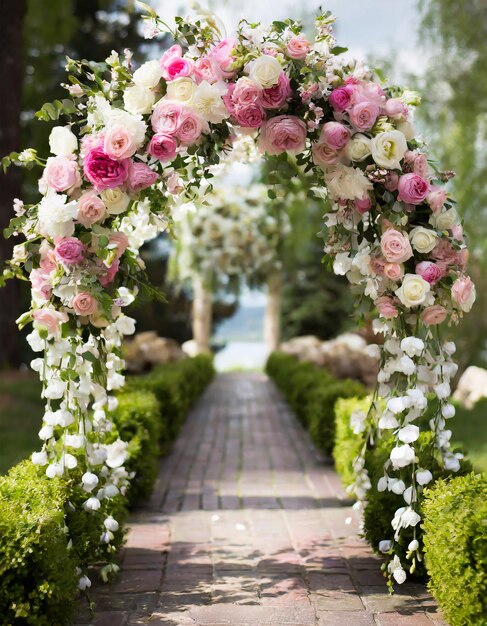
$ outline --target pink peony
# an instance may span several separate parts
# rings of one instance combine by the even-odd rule
[[[348,109],[350,105],[351,97],[355,89],[353,85],[346,85],[346,86],[335,88],[330,94],[329,98],[329,102],[333,109],[337,112],[342,112]]]
[[[197,82],[207,81],[208,83],[213,84],[222,79],[222,73],[219,66],[215,60],[207,57],[201,57],[194,63],[194,71]]]
[[[148,146],[148,151],[151,156],[161,161],[171,161],[176,157],[177,151],[177,141],[170,135],[162,133],[156,133],[152,138]]]
[[[430,254],[431,258],[437,261],[437,263],[441,268],[445,270],[448,266],[456,264],[458,259],[457,251],[453,249],[452,245],[448,240],[444,239],[440,239],[433,249]]]
[[[240,77],[236,83],[232,95],[232,100],[236,105],[238,104],[243,105],[256,104],[261,96],[262,89],[257,84],[247,77]]]
[[[447,316],[447,310],[443,306],[439,305],[433,305],[424,309],[421,314],[421,318],[423,322],[426,326],[430,326],[440,324],[444,322]]]
[[[105,269],[105,273],[99,277],[99,281],[101,285],[105,288],[109,286],[113,281],[119,269],[120,262],[117,257],[113,262],[111,266]]]
[[[185,145],[192,145],[198,141],[203,131],[203,125],[200,117],[190,109],[183,111],[179,119],[179,125],[176,134],[177,138]]]
[[[377,275],[381,276],[384,275],[385,262],[383,258],[371,256],[369,263],[369,266],[372,272]]]
[[[281,72],[277,84],[272,87],[262,90],[260,100],[261,105],[266,109],[273,110],[283,108],[290,97],[292,92],[291,90],[289,77],[287,76],[285,72]]]
[[[54,336],[59,336],[60,329],[60,325],[68,321],[69,318],[67,314],[51,308],[41,308],[33,311],[33,318],[37,325],[47,329],[48,333]]]
[[[433,285],[441,279],[445,274],[444,270],[434,263],[429,261],[422,261],[416,265],[415,273],[419,275],[426,281],[430,284]]]
[[[57,261],[66,265],[79,265],[84,259],[85,245],[80,240],[75,237],[65,237],[59,240],[58,240],[55,246],[54,251]]]
[[[106,214],[106,207],[102,200],[97,195],[95,191],[92,189],[87,191],[86,191],[81,195],[77,201],[78,210],[77,219],[79,223],[88,228],[94,223],[102,221]]]
[[[383,296],[376,299],[374,303],[378,311],[381,316],[387,319],[395,318],[398,314],[398,310],[393,301],[389,296]]]
[[[398,198],[407,204],[418,205],[422,204],[428,194],[430,189],[430,185],[429,181],[414,173],[403,174],[399,179],[398,187],[399,193]]]
[[[351,134],[348,128],[338,122],[331,121],[324,124],[321,134],[320,141],[324,141],[332,148],[338,150],[342,149],[348,142]]]
[[[87,154],[84,163],[84,177],[91,182],[97,190],[102,190],[114,188],[122,184],[127,180],[130,161],[128,158],[121,161],[117,161],[110,158],[101,147],[96,147]]]
[[[183,113],[183,106],[179,103],[161,99],[154,109],[151,120],[152,127],[155,133],[175,134],[179,126],[181,114]]]
[[[235,75],[236,71],[231,67],[235,59],[232,55],[233,50],[237,47],[238,43],[236,38],[231,37],[221,41],[213,48],[209,52],[208,57],[216,63],[224,79],[232,78]]]
[[[384,266],[384,275],[388,278],[394,281],[400,280],[404,274],[404,269],[402,265],[397,263],[386,263]]]
[[[474,304],[476,295],[475,292],[475,287],[473,282],[469,276],[464,276],[457,279],[453,284],[451,290],[452,300],[465,312],[469,312]]]
[[[116,125],[107,129],[104,138],[104,152],[111,158],[118,161],[131,157],[136,151],[136,146],[131,136],[126,128],[121,125]]]
[[[364,214],[369,211],[372,206],[372,201],[369,195],[367,194],[362,198],[358,198],[354,200],[354,204],[355,208],[360,214]]]
[[[51,294],[51,290],[50,273],[46,274],[42,269],[33,269],[29,276],[33,291],[37,294],[37,296],[41,299],[46,301],[50,299]]]
[[[115,246],[117,252],[116,253],[117,258],[121,257],[127,248],[129,244],[128,238],[126,234],[122,232],[114,232],[110,234],[109,239],[110,244]]]
[[[425,154],[409,151],[404,156],[405,160],[410,166],[413,172],[424,179],[428,179],[429,168],[426,155]]]
[[[387,261],[393,263],[403,263],[414,255],[408,238],[400,232],[392,228],[390,228],[382,234],[380,244],[382,253]]]
[[[285,152],[298,153],[304,150],[306,141],[307,131],[305,123],[296,116],[285,115],[281,115],[272,118],[264,123],[261,129],[259,140],[259,146],[261,150],[273,154],[279,154]]]
[[[98,305],[97,300],[88,292],[79,292],[73,299],[71,303],[72,307],[78,315],[83,316],[88,316],[93,314],[97,311]]]
[[[354,127],[359,131],[363,131],[370,130],[374,125],[379,115],[379,106],[373,102],[363,101],[354,105],[349,112],[350,120]]]
[[[290,58],[297,60],[304,60],[310,50],[310,43],[303,34],[291,37],[287,44],[286,48],[287,54]]]
[[[384,107],[386,103],[386,97],[385,93],[382,88],[378,83],[372,82],[367,82],[362,84],[361,84],[356,92],[357,96],[360,94],[360,98],[368,101],[371,103],[376,104],[380,108]],[[356,101],[358,103],[358,97]]]
[[[178,193],[184,189],[184,185],[182,184],[182,180],[177,172],[173,171],[166,179],[166,187],[168,192],[174,195]]]
[[[48,188],[52,189],[57,192],[63,192],[72,193],[75,189],[81,185],[81,178],[75,155],[67,156],[57,156],[48,158],[42,177],[39,182],[39,188],[42,193],[46,193]]]
[[[157,173],[152,170],[149,166],[141,162],[131,162],[128,174],[127,184],[128,188],[132,193],[136,193],[153,185],[157,181],[158,177]]]
[[[434,214],[438,214],[441,210],[445,203],[447,199],[448,195],[444,188],[437,186],[431,186],[428,194],[426,198]]]
[[[241,127],[254,128],[258,128],[262,126],[265,118],[265,114],[263,108],[258,104],[241,105],[239,103],[235,108],[234,116],[237,122]]]
[[[315,164],[319,166],[321,169],[326,170],[340,161],[340,155],[338,151],[331,147],[323,141],[318,142],[313,144],[312,149],[313,160]]]
[[[395,98],[391,98],[386,101],[385,106],[385,113],[390,117],[396,119],[402,117],[407,117],[408,113],[407,106],[400,100]]]
[[[175,44],[164,53],[160,60],[160,64],[162,69],[162,73],[164,78],[169,81],[175,80],[176,78],[187,77],[191,75],[193,71],[193,64],[191,60],[187,59],[182,56],[182,48],[177,44]]]

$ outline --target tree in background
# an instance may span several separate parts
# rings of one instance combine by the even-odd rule
[[[445,167],[456,171],[456,176],[451,183],[464,221],[472,252],[469,271],[477,284],[477,300],[473,316],[466,317],[455,334],[458,345],[458,360],[462,368],[469,364],[487,365],[486,349],[487,329],[487,229],[487,108],[487,11],[485,0],[471,0],[465,3],[454,0],[429,0],[421,5],[423,30],[429,53],[433,43],[433,55],[427,72],[419,81],[419,88],[424,98],[426,106],[422,107],[420,123],[424,121],[435,154]]]

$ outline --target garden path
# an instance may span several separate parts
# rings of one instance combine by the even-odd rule
[[[388,595],[378,559],[357,535],[359,518],[346,501],[337,473],[320,456],[275,387],[262,373],[220,374],[193,409],[170,455],[162,460],[160,474],[150,502],[132,516],[127,541],[121,557],[123,570],[113,586],[98,586],[91,592],[98,609],[91,623],[85,606],[81,608],[76,624],[93,623],[97,626],[183,626],[187,625],[224,626],[371,626],[430,626],[443,624],[434,602],[418,584],[405,583],[393,597]]]

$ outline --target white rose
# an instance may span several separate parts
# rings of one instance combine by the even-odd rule
[[[348,158],[353,161],[359,162],[365,160],[371,153],[371,140],[367,137],[360,133],[356,133],[348,143],[345,148],[345,152]]]
[[[72,132],[69,127],[65,127],[57,126],[52,129],[49,138],[50,151],[57,156],[68,156],[77,150],[78,146],[78,141],[76,137]]]
[[[118,187],[104,190],[101,194],[101,197],[107,208],[108,212],[112,215],[117,215],[125,212],[128,206],[130,201],[130,197]]]
[[[153,60],[147,62],[140,66],[140,68],[135,71],[133,75],[133,82],[140,87],[153,88],[157,86],[162,76],[162,69],[158,60]]]
[[[269,88],[277,84],[282,70],[282,66],[276,58],[269,55],[263,55],[252,61],[248,66],[248,72],[249,76],[253,81],[264,89]]]
[[[404,445],[393,448],[390,454],[390,459],[392,463],[394,469],[400,469],[409,465],[414,462],[415,458],[415,452],[413,448],[408,444],[404,444]]]
[[[191,78],[179,78],[169,82],[167,86],[167,97],[172,100],[176,100],[188,104],[192,101],[196,89],[196,85]]]
[[[390,169],[395,169],[400,168],[400,162],[407,150],[408,149],[406,139],[403,133],[397,130],[388,131],[380,133],[373,138],[370,145],[372,156],[377,165]]]
[[[432,215],[429,220],[432,225],[439,230],[451,230],[453,226],[459,222],[458,215],[455,209],[452,208],[437,215]]]
[[[414,228],[409,234],[410,241],[414,249],[421,254],[425,254],[433,250],[437,242],[437,234],[432,230],[419,226]]]
[[[49,191],[39,204],[38,210],[39,228],[39,232],[44,236],[54,239],[58,237],[68,237],[72,235],[74,231],[74,220],[77,216],[77,209],[76,202],[73,201],[66,203],[67,197],[66,195],[57,194],[53,191]]]
[[[192,102],[192,107],[207,121],[213,123],[220,123],[225,119],[229,117],[229,113],[221,97],[227,93],[228,89],[227,85],[222,82],[211,84],[207,81],[203,81],[196,87]]]
[[[133,114],[146,114],[150,113],[155,101],[155,93],[149,89],[139,85],[134,85],[127,87],[124,93],[124,104],[127,111]]]
[[[395,293],[398,297],[403,305],[409,308],[417,306],[424,303],[430,291],[430,284],[421,277],[414,274],[406,274],[403,279],[401,287],[396,290]]]

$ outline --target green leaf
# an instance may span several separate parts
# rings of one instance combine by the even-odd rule
[[[330,51],[331,53],[335,55],[339,55],[344,53],[348,51],[348,48],[339,46],[334,46]]]

